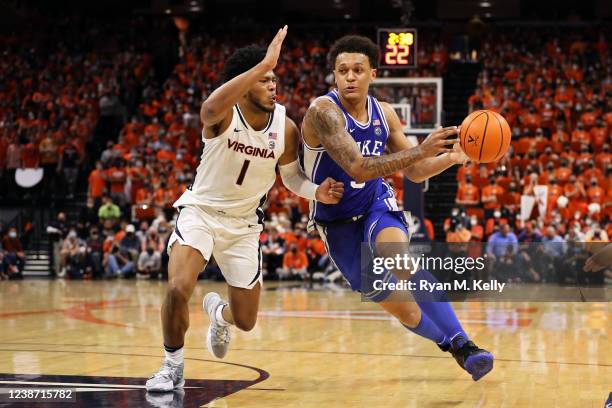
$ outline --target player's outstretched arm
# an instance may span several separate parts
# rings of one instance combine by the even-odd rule
[[[315,200],[327,204],[337,204],[343,196],[344,186],[342,182],[338,182],[329,177],[318,185],[309,180],[298,163],[298,149],[300,138],[300,133],[294,121],[286,116],[285,125],[285,149],[278,162],[282,181],[287,188],[299,196],[311,200]]]
[[[421,144],[415,147],[379,157],[363,157],[355,141],[345,129],[344,118],[339,108],[332,102],[323,98],[319,98],[312,103],[308,110],[304,119],[303,130],[306,140],[318,140],[323,146],[332,159],[349,175],[358,183],[364,182],[371,179],[392,174],[413,164],[423,159],[452,151],[447,146],[458,142],[455,138],[448,140],[446,138],[457,134],[456,128],[445,128],[433,133]]]
[[[266,55],[262,61],[254,67],[230,80],[217,89],[202,103],[200,115],[204,127],[212,127],[218,124],[231,114],[231,109],[240,99],[245,94],[249,88],[258,78],[276,67],[280,53],[282,43],[287,33],[287,25],[280,29],[268,47]]]
[[[469,159],[460,148],[459,143],[455,143],[452,151],[446,153],[429,159],[430,160],[423,160],[409,166],[403,170],[404,175],[410,180],[416,183],[422,182],[442,172],[456,164],[463,164],[467,163]],[[395,110],[387,103],[381,102],[389,127],[390,133],[387,145],[391,152],[398,152],[415,147],[404,134],[401,122]],[[455,127],[456,131],[455,134],[458,135],[459,129]]]

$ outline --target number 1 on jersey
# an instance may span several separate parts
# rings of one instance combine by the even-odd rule
[[[245,160],[241,169],[240,173],[236,182],[237,185],[242,185],[243,182],[247,171],[250,164],[250,160]]]

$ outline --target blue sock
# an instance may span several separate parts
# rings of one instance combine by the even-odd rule
[[[449,302],[445,292],[441,290],[425,291],[427,290],[414,290],[412,293],[423,314],[427,315],[429,318],[450,341],[458,334],[462,335],[466,341],[470,339],[463,329],[454,312]],[[410,281],[417,282],[417,288],[420,287],[419,281],[424,280],[430,283],[439,283],[437,279],[429,272],[425,270],[419,270]]]
[[[421,318],[419,324],[415,328],[411,328],[402,323],[404,327],[420,336],[424,337],[433,341],[441,346],[447,345],[450,341],[440,330],[427,316],[427,315],[421,312]]]

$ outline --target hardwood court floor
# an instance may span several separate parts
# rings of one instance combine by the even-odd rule
[[[64,404],[71,407],[94,406],[323,407],[602,407],[612,388],[612,320],[610,303],[544,303],[522,302],[454,304],[458,315],[475,342],[496,354],[495,369],[479,382],[473,382],[448,354],[406,330],[379,311],[376,305],[361,302],[359,296],[344,290],[310,290],[292,285],[266,284],[257,327],[247,334],[234,330],[230,351],[223,361],[209,356],[204,344],[208,319],[199,306],[204,293],[211,290],[226,293],[221,283],[200,282],[191,301],[191,327],[186,337],[185,394],[148,397],[142,387],[146,378],[158,369],[162,355],[159,311],[165,286],[162,282],[134,281],[86,282],[27,280],[0,282],[0,387],[53,386],[64,384],[77,388],[77,404]],[[4,401],[0,406],[29,406]]]

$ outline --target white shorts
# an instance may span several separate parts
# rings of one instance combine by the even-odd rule
[[[188,205],[180,208],[175,228],[169,240],[167,249],[169,256],[173,244],[177,241],[182,245],[187,245],[199,251],[208,263],[212,254],[229,286],[250,289],[254,287],[258,282],[262,282],[262,259],[259,238],[264,226],[256,221],[222,215],[211,209],[194,205]]]

